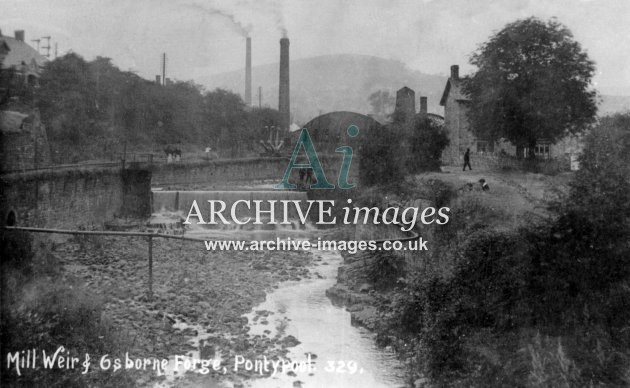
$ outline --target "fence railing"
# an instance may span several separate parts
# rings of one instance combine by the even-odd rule
[[[77,163],[72,163],[56,164],[45,166],[30,168],[25,168],[9,170],[1,170],[1,174],[8,174],[43,171],[51,171],[63,169],[99,168],[114,168],[119,167],[124,168],[130,164],[136,163],[152,165],[154,163],[166,163],[166,158],[160,158],[151,153],[134,153],[132,154],[118,154],[114,160],[106,161],[89,161]]]
[[[103,231],[69,230],[44,228],[26,227],[4,226],[1,230],[14,231],[21,231],[35,233],[62,234],[71,235],[87,235],[108,236],[131,237],[143,237],[147,238],[148,244],[148,288],[147,297],[150,302],[153,298],[153,238],[161,238],[181,240],[200,242],[205,241],[188,237],[156,233],[140,232]]]
[[[471,152],[470,158],[473,169],[494,170],[522,170],[547,173],[552,173],[564,171],[569,171],[571,167],[570,156],[562,156],[554,158],[548,157],[538,157],[534,159],[522,158],[518,158],[510,155],[506,155],[499,153],[483,153]],[[443,162],[445,165],[463,167],[463,156],[459,157],[446,158]]]
[[[116,167],[121,165],[121,161],[110,161],[108,162],[90,162],[74,164],[58,164],[45,166],[41,167],[31,168],[27,168],[8,170],[1,170],[2,174],[9,174],[30,172],[34,172],[53,171],[61,169],[74,169],[86,167],[86,168],[95,167],[103,168],[112,167]]]
[[[153,238],[160,238],[198,242],[204,242],[204,240],[182,236],[157,233],[141,232],[103,231],[74,230],[47,228],[3,226],[0,230],[9,231],[20,231],[32,233],[60,234],[77,236],[81,235],[102,236],[133,237],[137,237],[146,238],[148,243],[148,282],[147,297],[149,301],[153,301]],[[381,245],[387,241],[397,241],[404,242],[416,240],[420,236],[415,232],[401,232],[398,228],[396,232],[385,238],[375,240],[377,245]],[[402,255],[407,261],[412,252],[394,252],[398,255]],[[393,226],[399,226],[394,223]]]

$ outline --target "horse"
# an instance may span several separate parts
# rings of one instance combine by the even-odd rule
[[[171,157],[177,156],[181,157],[182,153],[180,149],[174,146],[168,145],[164,148],[164,151],[167,157],[170,155],[173,156]]]

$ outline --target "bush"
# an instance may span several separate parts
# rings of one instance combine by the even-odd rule
[[[375,285],[377,289],[388,289],[395,285],[398,278],[404,275],[405,259],[391,252],[375,252],[369,256],[370,261],[366,263],[364,270],[368,281]]]
[[[449,139],[447,131],[440,125],[426,117],[417,116],[413,122],[412,129],[408,135],[408,141],[411,145],[411,154],[407,162],[408,170],[413,172],[432,171],[440,171],[442,151],[449,145]]]
[[[580,316],[585,307],[598,317],[590,316],[592,320],[615,326],[614,322],[630,315],[624,298],[610,299],[610,293],[620,285],[628,282],[630,275],[630,158],[630,113],[606,118],[585,138],[585,148],[580,160],[580,168],[572,182],[568,198],[560,209],[560,218],[550,227],[544,248],[538,254],[536,286],[548,290],[548,303],[538,307],[543,310],[540,315],[548,321],[555,317],[556,322],[573,323],[574,319],[567,319],[568,316]],[[557,297],[564,298],[563,302],[558,301]],[[544,314],[545,310],[555,314]]]
[[[431,178],[423,182],[420,196],[431,201],[433,207],[440,208],[448,205],[452,199],[456,196],[456,192],[452,184],[443,181],[438,179]]]
[[[4,354],[29,349],[45,350],[52,353],[61,345],[75,356],[87,353],[94,359],[104,354],[117,352],[121,350],[120,334],[115,332],[109,323],[103,320],[103,301],[81,286],[73,284],[72,280],[58,277],[58,263],[54,263],[47,250],[48,246],[38,238],[22,232],[4,232],[1,237],[2,269],[2,299],[0,315],[0,341]],[[2,362],[0,377],[2,386],[67,386],[71,387],[90,386],[128,386],[133,384],[128,372],[112,374],[92,367],[90,374],[82,375],[80,369],[42,369],[30,370],[19,377]]]
[[[524,323],[524,319],[528,316],[527,299],[523,299],[524,284],[523,273],[527,273],[527,261],[523,259],[525,240],[516,233],[494,233],[487,231],[482,231],[471,236],[463,250],[463,260],[457,264],[453,275],[450,279],[438,278],[425,279],[423,275],[413,278],[405,293],[398,297],[393,304],[394,314],[393,322],[398,322],[398,329],[401,336],[419,335],[428,353],[426,364],[430,373],[434,376],[464,367],[466,357],[463,344],[470,333],[477,329],[490,327],[499,330],[507,330]]]
[[[483,212],[448,232],[451,237],[466,234],[450,248],[457,260],[449,276],[426,278],[426,272],[410,275],[403,291],[395,297],[383,332],[394,329],[398,339],[415,344],[410,353],[417,355],[421,347],[425,357],[415,357],[417,367],[438,378],[457,372],[465,374],[469,382],[474,380],[483,384],[500,381],[514,383],[509,371],[523,368],[495,362],[492,366],[474,354],[474,338],[490,341],[496,348],[502,346],[499,338],[511,338],[533,328],[541,335],[527,338],[529,382],[536,385],[591,385],[604,384],[618,386],[628,383],[627,369],[629,360],[630,336],[627,325],[630,319],[630,144],[630,114],[605,119],[587,138],[580,171],[576,173],[568,197],[558,211],[557,217],[544,224],[511,231],[496,231],[478,224],[487,215]],[[523,362],[518,356],[521,345],[513,344],[505,358],[517,363]],[[435,182],[426,186],[437,193],[448,192],[441,183]],[[435,194],[436,207],[445,201],[443,194]],[[454,221],[460,215],[453,213]]]
[[[401,183],[404,179],[404,161],[400,156],[400,136],[393,126],[387,125],[373,131],[368,131],[366,136],[361,139],[359,159],[360,173],[360,181],[362,185],[396,185]]]
[[[580,168],[571,184],[571,193],[565,204],[565,212],[577,211],[601,227],[608,228],[608,232],[612,232],[616,229],[620,229],[618,233],[627,233],[630,223],[630,113],[603,118],[600,125],[586,137],[584,151],[580,158]],[[620,236],[616,233],[615,238]]]
[[[578,332],[606,332],[606,336],[598,338],[609,345],[604,355],[614,358],[600,365],[606,372],[606,381],[620,383],[624,364],[613,356],[630,345],[630,333],[624,332],[630,317],[630,293],[626,287],[614,282],[611,268],[595,270],[588,267],[588,261],[582,262],[571,247],[561,247],[572,260],[552,260],[552,254],[544,255],[548,251],[563,256],[549,241],[553,228],[532,228],[508,232],[499,232],[486,229],[470,235],[462,249],[462,258],[456,265],[452,275],[447,278],[432,277],[428,279],[422,274],[415,274],[403,292],[393,299],[389,330],[396,328],[398,338],[419,338],[426,353],[421,365],[432,377],[441,378],[455,372],[473,371],[481,361],[471,353],[470,339],[478,333],[486,332],[491,336],[501,337],[535,326],[546,336],[569,335]],[[591,374],[604,373],[591,366],[595,358],[584,356],[585,349],[592,349],[593,341],[591,337],[590,345],[577,341],[571,344],[574,351],[566,357],[580,355],[582,362],[574,361],[579,369]],[[554,374],[558,365],[541,366],[550,374]],[[604,279],[605,287],[598,283],[592,283],[590,279]]]
[[[368,132],[367,136],[362,138],[359,158],[361,183],[365,185],[400,185],[409,173],[440,170],[442,152],[449,144],[448,135],[444,128],[426,117],[417,116],[411,120],[406,120],[400,117],[394,117],[392,123]]]

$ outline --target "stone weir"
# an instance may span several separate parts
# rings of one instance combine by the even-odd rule
[[[201,187],[214,190],[228,187],[234,184],[242,185],[269,180],[279,184],[289,163],[290,157],[257,157],[251,158],[218,160],[210,161],[186,161],[168,164],[159,164],[151,166],[153,187],[174,188]],[[341,154],[321,154],[319,159],[329,181],[335,185],[343,159]],[[358,164],[350,169],[349,180],[355,183],[358,179]],[[299,178],[298,169],[294,169],[291,174],[291,182],[297,182]],[[355,155],[356,161],[359,156]]]
[[[189,213],[196,213],[192,207],[195,202],[205,222],[209,222],[211,218],[211,208],[208,201],[214,201],[215,213],[221,211],[222,216],[228,221],[227,226],[216,216],[217,228],[226,229],[234,229],[251,228],[255,221],[258,213],[262,223],[261,229],[273,228],[265,225],[274,225],[291,229],[303,229],[306,224],[301,222],[298,212],[293,204],[288,204],[285,212],[285,204],[281,201],[298,201],[305,204],[307,200],[307,193],[298,191],[170,191],[154,190],[152,196],[153,220],[168,218],[168,214],[176,214],[175,218],[181,220],[186,218]],[[233,222],[234,218],[242,222],[249,219],[245,228]],[[271,212],[273,208],[274,219],[271,223]],[[193,217],[196,223],[197,218]]]

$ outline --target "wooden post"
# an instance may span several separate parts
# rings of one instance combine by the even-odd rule
[[[148,284],[148,297],[149,301],[153,301],[153,265],[152,244],[152,238],[150,235],[148,238],[148,252],[149,258],[148,277],[149,275]]]
[[[123,150],[122,164],[122,168],[123,170],[125,169],[126,161],[127,142],[127,141],[125,138]]]

